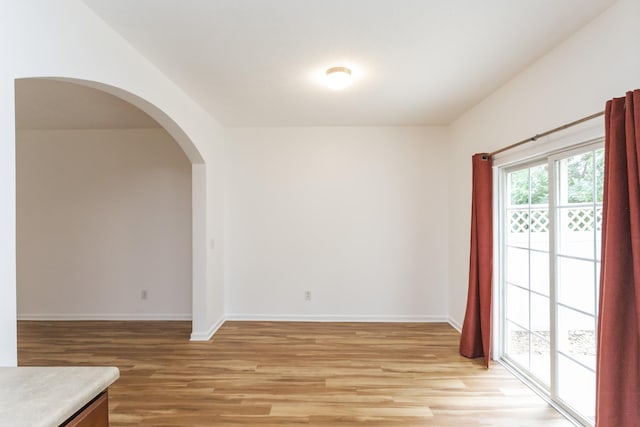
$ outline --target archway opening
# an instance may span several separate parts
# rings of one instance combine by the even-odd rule
[[[203,215],[194,208],[204,199],[203,160],[194,145],[177,124],[156,107],[135,95],[114,87],[82,80],[29,78],[16,80],[17,247],[17,279],[18,319],[58,319],[191,320],[198,315],[198,306],[192,302],[201,299],[203,274],[201,262],[205,246],[194,244],[204,233]]]

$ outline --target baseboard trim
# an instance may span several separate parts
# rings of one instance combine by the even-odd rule
[[[447,323],[449,319],[445,316],[425,315],[363,315],[272,315],[256,314],[237,313],[226,315],[226,320],[245,321],[274,321],[319,322],[391,322],[424,323],[438,323],[442,322]]]
[[[462,325],[452,318],[450,316],[447,321],[450,325],[459,332],[463,331],[462,330]]]
[[[198,332],[192,331],[190,339],[192,341],[206,341],[210,340],[224,323],[226,319],[225,316],[222,316],[208,330],[204,332]]]
[[[98,321],[102,320],[107,321],[150,321],[154,320],[163,321],[192,321],[192,314],[168,314],[146,313],[124,314],[84,314],[80,313],[72,314],[50,314],[18,314],[17,320],[48,321],[55,321],[94,320]]]

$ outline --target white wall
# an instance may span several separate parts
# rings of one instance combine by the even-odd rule
[[[14,79],[29,77],[58,77],[83,80],[117,95],[143,109],[169,131],[195,165],[193,204],[201,210],[194,211],[193,236],[194,269],[193,278],[193,337],[203,339],[215,331],[224,313],[223,253],[224,149],[222,129],[212,117],[155,67],[78,0],[35,0],[7,1],[0,2],[0,53],[2,60],[0,71],[0,195],[0,298],[0,366],[16,365],[15,232],[14,114]],[[214,249],[208,249],[207,242],[213,239],[217,242]]]
[[[162,129],[138,129],[134,130],[92,130],[18,131],[16,136],[17,178],[17,309],[19,319],[191,319],[191,164],[175,141]],[[147,300],[141,300],[141,290],[147,290]]]
[[[16,280],[15,221],[16,217],[15,202],[15,144],[14,107],[13,102],[14,90],[13,80],[0,79],[0,207],[0,269],[0,366],[14,366],[17,362],[16,290]]]
[[[371,320],[442,320],[447,318],[447,163],[446,159],[447,131],[442,128],[324,128],[228,128],[227,147],[229,170],[227,193],[226,304],[228,318],[307,319],[336,320],[348,319]],[[304,290],[312,291],[311,301],[304,301]]]
[[[606,100],[624,95],[626,91],[640,87],[640,26],[636,23],[640,13],[640,2],[636,0],[620,0],[595,20],[532,65],[510,82],[453,123],[451,127],[452,142],[449,153],[451,165],[449,188],[449,281],[449,313],[454,323],[461,324],[463,320],[467,294],[471,188],[471,157],[473,153],[491,151],[604,109]]]

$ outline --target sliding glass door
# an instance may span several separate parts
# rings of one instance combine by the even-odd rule
[[[539,159],[535,162],[502,170],[501,204],[500,275],[502,354],[504,361],[522,373],[530,382],[571,415],[587,424],[593,424],[595,411],[595,358],[602,203],[604,152],[601,143]]]
[[[557,173],[556,234],[555,266],[557,295],[555,305],[557,332],[557,397],[593,422],[595,417],[595,368],[596,334],[602,212],[604,149],[596,149],[555,160]]]

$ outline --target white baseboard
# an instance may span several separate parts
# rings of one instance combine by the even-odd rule
[[[425,323],[448,322],[447,316],[423,315],[273,315],[236,313],[226,315],[226,320],[249,321],[269,321],[314,322],[406,322]]]
[[[225,316],[222,316],[205,332],[200,332],[192,331],[190,339],[192,341],[206,341],[210,340],[213,336],[224,323],[226,319]]]
[[[462,325],[452,318],[450,316],[447,321],[450,325],[459,332],[463,331],[462,330]]]
[[[107,314],[109,313],[97,314],[93,313],[87,314],[79,313],[69,314],[50,313],[46,314],[17,314],[17,320],[53,321],[95,320],[118,321],[149,321],[153,320],[174,321],[188,321],[192,320],[192,314],[168,314],[146,313],[120,314]]]

